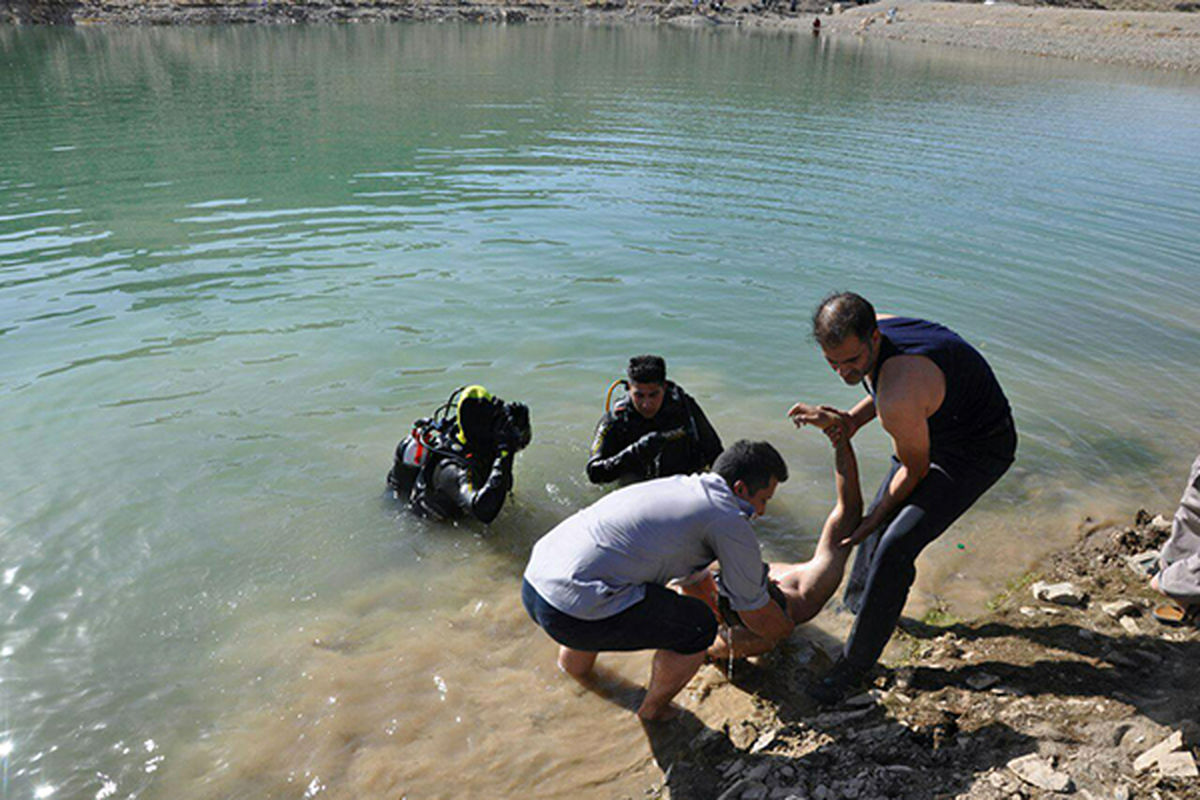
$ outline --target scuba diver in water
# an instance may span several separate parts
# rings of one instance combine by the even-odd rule
[[[397,499],[405,500],[416,514],[438,520],[456,519],[470,514],[485,524],[495,519],[512,487],[514,455],[531,443],[531,433],[528,406],[493,397],[482,385],[457,388],[432,417],[415,420],[412,431],[396,448],[393,466],[387,477],[388,484]]]
[[[588,478],[593,484],[620,481],[622,485],[660,477],[701,472],[709,467],[723,450],[720,438],[696,401],[680,387],[666,378],[666,366],[663,358],[654,354],[631,357],[626,372],[628,380],[618,380],[609,388],[609,400],[616,386],[624,384],[629,393],[604,413],[597,426],[586,470]]]

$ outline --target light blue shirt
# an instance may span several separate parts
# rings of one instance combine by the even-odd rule
[[[664,584],[673,579],[685,577],[716,560],[720,563],[722,588],[734,610],[757,610],[770,600],[760,547],[749,520],[754,507],[736,496],[722,477],[712,472],[698,475],[673,476],[632,485],[612,493],[563,521],[535,544],[524,577],[549,605],[577,619],[596,620],[614,616],[644,599],[646,584]]]

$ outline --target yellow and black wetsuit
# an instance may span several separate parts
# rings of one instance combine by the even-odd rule
[[[415,513],[437,519],[454,519],[469,515],[488,524],[498,515],[513,484],[514,453],[530,444],[532,434],[527,407],[520,403],[505,403],[478,384],[456,389],[432,418],[417,420],[410,435],[399,443],[387,481],[397,499],[406,500]],[[456,412],[454,417],[447,413],[452,406]]]
[[[695,400],[676,384],[666,381],[664,402],[655,416],[647,419],[637,412],[627,397],[619,401],[602,417],[597,426],[586,470],[588,478],[592,483],[606,483],[619,480],[624,484],[665,476],[700,472],[709,467],[723,449],[719,436]]]
[[[436,450],[422,467],[413,485],[409,500],[414,511],[434,519],[455,519],[469,514],[485,524],[493,521],[499,513],[513,484],[513,454],[502,451],[468,452],[461,448]]]

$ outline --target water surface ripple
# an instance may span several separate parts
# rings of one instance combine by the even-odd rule
[[[790,431],[781,413],[793,399],[853,403],[805,336],[807,313],[829,289],[857,288],[886,310],[930,316],[956,327],[986,352],[1014,402],[1022,438],[1019,464],[976,510],[926,554],[913,607],[947,597],[969,609],[1069,534],[1082,515],[1128,514],[1140,502],[1168,511],[1200,439],[1195,360],[1200,342],[1200,84],[1193,78],[996,55],[725,31],[408,25],[391,27],[0,30],[0,538],[0,751],[10,797],[475,797],[639,794],[651,781],[649,748],[621,704],[577,695],[554,674],[549,643],[522,616],[514,587],[531,542],[553,524],[600,494],[581,474],[604,389],[633,352],[662,351],[678,380],[699,397],[725,439],[767,436],[782,447],[794,472],[759,528],[770,556],[805,558],[830,500],[829,455],[819,441]],[[533,408],[534,445],[520,457],[513,501],[492,529],[440,527],[409,518],[382,496],[393,443],[456,385],[478,381]],[[888,442],[875,430],[859,437],[868,484],[881,476]],[[614,658],[618,673],[640,684],[646,662]]]

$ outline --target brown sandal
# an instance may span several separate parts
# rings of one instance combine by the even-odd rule
[[[1194,605],[1183,607],[1173,602],[1168,602],[1154,608],[1153,615],[1160,623],[1176,626],[1195,621],[1197,616],[1200,606]]]

